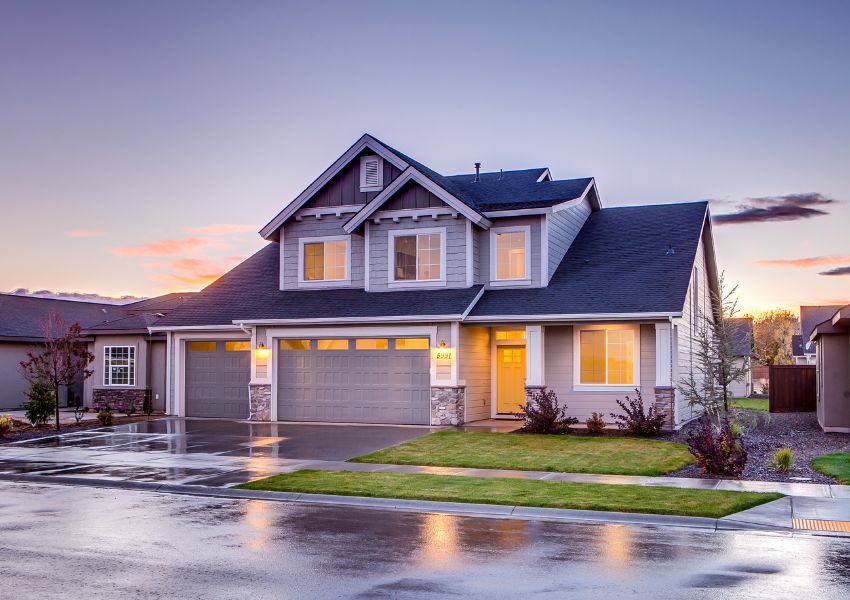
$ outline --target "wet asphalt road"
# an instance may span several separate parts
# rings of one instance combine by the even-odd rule
[[[134,491],[0,482],[0,598],[210,598],[508,598],[521,596],[551,598],[800,598],[827,599],[850,598],[850,541],[837,538],[695,531],[603,525],[571,525],[343,508],[296,506],[273,502],[192,497]]]

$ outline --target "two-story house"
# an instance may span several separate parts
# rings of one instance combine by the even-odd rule
[[[717,285],[709,209],[705,202],[603,209],[594,178],[555,180],[547,168],[490,172],[443,176],[369,135],[364,135],[260,230],[269,244],[149,329],[167,334],[167,412],[176,415],[260,420],[451,425],[490,418],[512,418],[530,391],[552,389],[576,418],[619,410],[615,402],[639,387],[646,402],[659,404],[668,414],[673,427],[694,416],[674,387],[681,376],[693,368],[693,338],[699,314],[712,314],[711,292]]]

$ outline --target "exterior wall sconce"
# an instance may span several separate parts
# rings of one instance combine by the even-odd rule
[[[264,359],[269,356],[269,349],[265,347],[264,343],[260,342],[257,346],[255,350],[255,355],[257,358]]]
[[[443,340],[438,345],[438,346],[440,349],[444,349],[447,347],[447,343]]]

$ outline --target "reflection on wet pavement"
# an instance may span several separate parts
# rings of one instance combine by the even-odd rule
[[[120,493],[84,487],[0,483],[0,521],[11,524],[0,538],[4,597],[75,597],[90,600],[119,597],[287,598],[502,598],[529,597],[690,599],[695,598],[847,598],[850,594],[850,545],[846,540],[818,537],[604,525],[555,524],[348,508],[293,505],[262,501],[163,495],[127,490]]]

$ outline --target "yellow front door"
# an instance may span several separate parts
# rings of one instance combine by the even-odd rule
[[[525,404],[526,350],[524,346],[497,346],[497,414],[510,414],[518,412],[521,406]]]

